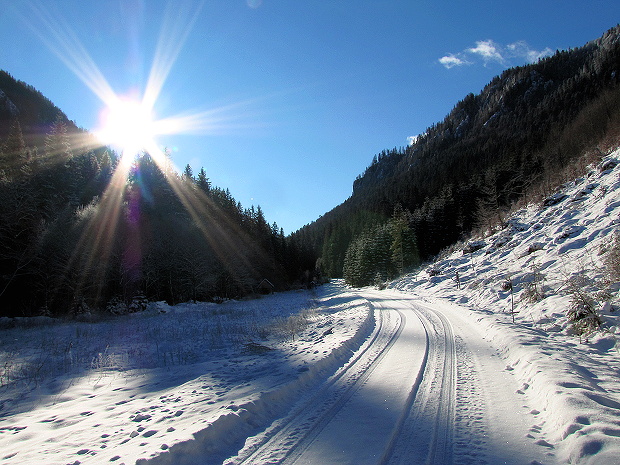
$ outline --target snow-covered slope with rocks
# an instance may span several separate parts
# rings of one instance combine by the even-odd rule
[[[507,368],[523,383],[520,392],[539,422],[530,433],[535,437],[544,432],[546,444],[563,463],[620,464],[620,318],[618,265],[620,218],[620,150],[616,150],[581,178],[564,185],[541,205],[533,205],[514,213],[503,229],[488,237],[477,238],[445,254],[437,261],[391,283],[390,288],[417,294],[435,302],[448,302],[470,316],[499,350]],[[584,316],[576,321],[571,315]]]

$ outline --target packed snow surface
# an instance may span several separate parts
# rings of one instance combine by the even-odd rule
[[[62,321],[48,319],[0,319],[0,464],[239,464],[243,463],[520,464],[620,464],[620,373],[618,303],[619,284],[610,269],[620,211],[620,152],[614,152],[582,178],[564,186],[543,203],[516,212],[498,232],[457,248],[432,264],[389,284],[386,290],[353,290],[336,281],[311,291],[289,291],[253,300],[179,304],[151,303],[147,312],[101,319]],[[568,315],[580,305],[595,309],[594,318],[571,321]]]

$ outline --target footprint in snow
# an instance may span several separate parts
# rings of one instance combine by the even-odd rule
[[[541,439],[537,441],[536,440],[535,444],[553,449],[554,447],[554,446],[545,440]]]

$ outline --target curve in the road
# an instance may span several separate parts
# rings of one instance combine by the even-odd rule
[[[432,465],[453,463],[453,439],[456,397],[456,343],[451,324],[443,314],[408,298],[396,298],[386,299],[384,294],[365,291],[363,295],[373,307],[377,320],[376,330],[350,361],[325,383],[316,393],[297,405],[287,417],[279,422],[253,449],[241,453],[231,464],[245,463],[312,464],[389,464],[416,463]]]

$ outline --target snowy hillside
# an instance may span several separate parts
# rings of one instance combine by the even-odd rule
[[[531,433],[535,438],[543,431],[549,439],[548,447],[555,450],[563,461],[570,463],[620,463],[620,345],[617,341],[620,334],[619,278],[620,180],[619,149],[588,172],[585,176],[563,186],[542,205],[533,205],[517,212],[508,220],[506,228],[488,237],[471,241],[416,273],[394,281],[389,287],[425,296],[430,301],[447,300],[457,305],[467,314],[470,310],[474,324],[480,325],[505,360],[507,368],[523,383],[520,391],[531,405],[538,406],[531,412],[539,421]]]

